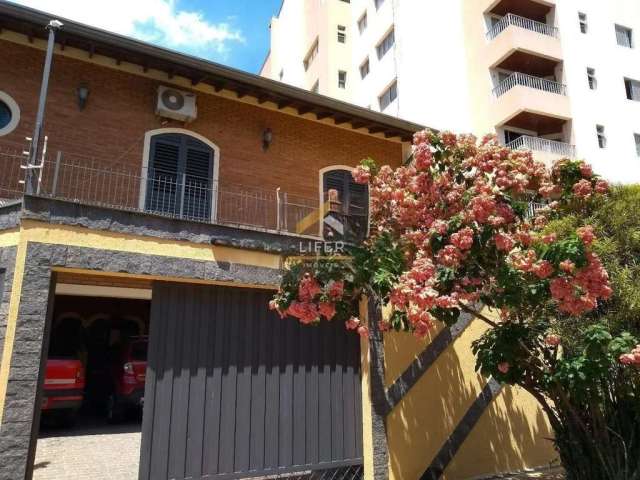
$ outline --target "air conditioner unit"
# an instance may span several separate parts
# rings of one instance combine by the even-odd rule
[[[185,122],[191,122],[197,118],[196,95],[190,92],[187,92],[164,86],[159,86],[156,110],[157,115]]]

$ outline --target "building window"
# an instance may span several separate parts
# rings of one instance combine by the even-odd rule
[[[0,136],[6,135],[12,132],[18,125],[20,117],[20,110],[17,104],[13,98],[0,90]]]
[[[374,0],[374,3],[376,10],[380,8],[383,5],[385,0]]]
[[[615,25],[615,29],[617,41],[618,45],[629,48],[633,48],[633,34],[631,29],[620,25]]]
[[[316,93],[320,92],[319,91],[319,80],[316,80],[316,81],[311,88],[311,92]]]
[[[578,14],[579,20],[579,24],[581,33],[585,34],[588,32],[588,28],[587,15],[584,13],[580,13]]]
[[[307,71],[309,67],[313,62],[314,58],[315,59],[319,52],[319,41],[320,40],[316,39],[309,50],[305,57],[303,62],[305,71]]]
[[[635,142],[637,156],[640,157],[640,134],[634,134],[634,138]]]
[[[360,18],[358,21],[358,25],[359,33],[361,34],[366,30],[368,23],[367,13],[365,12]]]
[[[343,169],[335,169],[323,172],[323,201],[324,207],[323,232],[323,238],[327,240],[341,240],[356,243],[365,239],[368,229],[368,216],[369,196],[368,185],[358,184],[353,179],[351,170]]]
[[[347,76],[347,72],[345,71],[340,70],[338,73],[338,87],[342,89],[346,89]]]
[[[592,91],[597,89],[597,80],[595,72],[595,69],[591,68],[587,68],[587,74],[589,87]]]
[[[395,36],[393,28],[378,45],[376,48],[377,50],[377,54],[379,59],[383,58],[386,53],[394,46],[395,42]]]
[[[345,3],[350,3],[350,0],[340,0],[343,1]]]
[[[212,147],[190,135],[177,133],[165,133],[152,136],[150,142],[145,198],[145,211],[196,220],[211,221],[215,152]]]
[[[627,99],[635,101],[640,101],[640,81],[629,79],[625,79],[625,87],[626,91]]]
[[[361,78],[363,79],[367,77],[370,72],[370,65],[369,58],[367,58],[360,66],[360,70]]]
[[[397,98],[397,83],[395,80],[379,97],[380,110],[383,111]]]
[[[341,25],[338,25],[337,30],[337,39],[339,43],[346,43],[346,27]]]
[[[596,127],[598,143],[600,149],[605,149],[607,145],[607,140],[605,132],[605,127],[600,125],[597,125]]]

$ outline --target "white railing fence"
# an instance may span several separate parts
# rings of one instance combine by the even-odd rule
[[[554,154],[564,157],[574,159],[576,156],[575,146],[567,143],[536,137],[528,136],[524,135],[509,143],[505,146],[514,150],[519,149],[523,149]]]
[[[567,94],[567,90],[566,85],[550,80],[518,72],[514,72],[496,86],[493,90],[493,94],[496,98],[501,96],[516,86],[523,86],[555,94],[566,96]]]
[[[543,35],[551,36],[557,38],[559,37],[559,28],[549,25],[510,13],[506,15],[487,32],[486,36],[490,40],[494,39],[510,26],[514,26],[536,32]]]

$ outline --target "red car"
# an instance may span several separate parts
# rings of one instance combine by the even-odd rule
[[[127,410],[139,409],[143,405],[145,380],[146,373],[148,341],[147,337],[132,337],[114,352],[111,369],[112,385],[112,390],[107,403],[107,421],[112,422],[118,422],[122,419]]]
[[[47,359],[42,407],[42,411],[58,414],[67,422],[72,422],[83,401],[85,384],[85,372],[80,360],[74,359]]]

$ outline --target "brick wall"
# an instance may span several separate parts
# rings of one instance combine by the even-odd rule
[[[232,183],[272,189],[279,187],[291,194],[317,199],[319,168],[335,164],[356,165],[362,158],[371,157],[382,163],[399,163],[402,155],[400,144],[217,96],[196,92],[198,96],[198,119],[185,127],[202,135],[220,147],[221,155],[219,178],[222,185]],[[66,158],[93,157],[99,164],[126,163],[138,171],[142,161],[143,139],[146,131],[163,127],[183,127],[182,123],[172,121],[166,125],[154,113],[158,81],[86,62],[55,55],[51,79],[44,132],[49,138],[49,152],[52,159],[58,150],[62,150]],[[16,100],[22,111],[20,124],[13,133],[0,138],[0,143],[12,142],[19,146],[24,145],[24,137],[31,135],[36,111],[44,54],[41,50],[0,40],[0,77],[0,88]],[[75,90],[80,83],[86,83],[90,90],[88,104],[82,112],[78,109]],[[266,127],[273,130],[273,143],[267,152],[262,151],[262,132]]]

